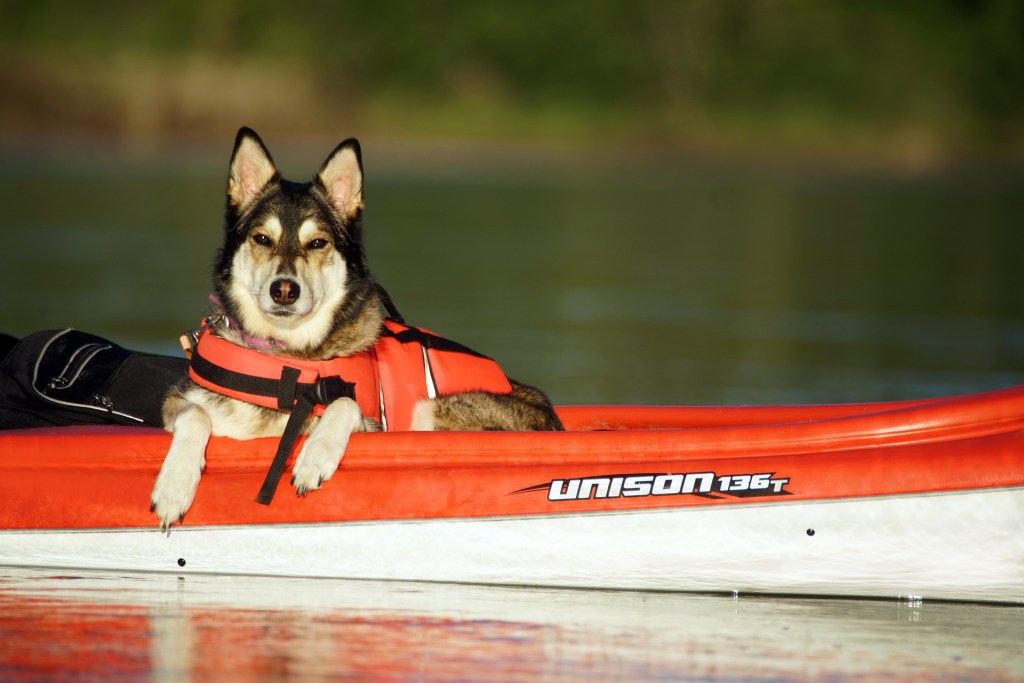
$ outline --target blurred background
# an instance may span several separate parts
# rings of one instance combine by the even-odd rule
[[[512,377],[543,386],[557,403],[802,403],[920,398],[1024,383],[1024,307],[1020,282],[1024,196],[1024,3],[1013,0],[928,0],[870,3],[817,0],[585,0],[484,2],[183,0],[148,2],[0,1],[0,330],[21,336],[37,329],[74,326],[138,348],[176,354],[179,331],[194,326],[205,311],[210,265],[219,240],[225,175],[235,133],[242,124],[258,130],[287,178],[308,179],[339,140],[356,135],[364,145],[369,259],[407,319],[498,358]]]

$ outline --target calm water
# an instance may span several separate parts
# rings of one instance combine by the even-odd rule
[[[1024,251],[1024,178],[1010,172],[964,172],[921,178],[814,171],[808,169],[715,167],[690,161],[456,157],[439,150],[404,159],[384,149],[376,166],[373,143],[366,143],[367,233],[371,262],[409,321],[447,335],[500,360],[511,376],[543,386],[558,403],[798,403],[915,398],[1001,387],[1024,382],[1024,302],[1019,258]],[[205,309],[211,259],[220,237],[226,150],[179,153],[173,162],[130,162],[107,153],[37,156],[23,152],[0,155],[3,249],[0,253],[0,329],[20,334],[42,328],[74,326],[141,347],[175,352],[178,332],[195,324]],[[270,141],[286,177],[309,178],[332,143],[309,145],[288,157],[293,144]]]
[[[552,682],[645,681],[905,681],[1024,680],[1024,609],[994,606],[521,589],[443,585],[203,576],[88,574],[17,570],[0,574],[0,678],[9,682],[44,681],[300,680]]]
[[[434,329],[499,359],[511,376],[543,386],[558,403],[805,403],[917,398],[1024,384],[1024,313],[1019,262],[1024,251],[1024,184],[1015,172],[961,172],[918,178],[773,167],[745,168],[677,161],[504,154],[492,158],[424,148],[407,156],[364,143],[367,172],[367,230],[371,262],[410,322]],[[0,569],[0,680],[268,680],[308,676],[380,681],[821,680],[1024,680],[1024,609],[975,605],[555,591],[247,578],[96,575]],[[230,140],[216,150],[185,150],[162,162],[126,159],[101,148],[62,153],[0,148],[0,298],[0,330],[20,334],[43,328],[72,326],[110,336],[126,345],[175,353],[178,332],[195,324],[205,308],[211,258],[219,238],[223,177]],[[287,177],[308,177],[334,143],[295,146],[268,140]]]

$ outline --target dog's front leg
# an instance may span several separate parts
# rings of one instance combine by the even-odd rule
[[[337,469],[343,456],[352,432],[364,430],[363,416],[357,403],[349,398],[341,398],[328,405],[315,428],[307,439],[295,462],[291,481],[300,496],[320,487],[322,483],[330,478]]]
[[[168,531],[171,524],[182,519],[192,504],[205,462],[205,450],[212,431],[212,422],[206,410],[196,404],[188,404],[168,423],[168,430],[174,433],[172,441],[151,494],[151,510],[155,512],[164,531]]]

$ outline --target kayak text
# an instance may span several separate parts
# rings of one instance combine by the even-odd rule
[[[713,472],[614,475],[552,480],[548,483],[523,489],[522,492],[547,489],[548,500],[555,501],[682,495],[701,495],[709,497],[719,497],[714,494],[725,494],[740,497],[752,497],[790,495],[786,488],[790,478],[776,476],[772,473],[739,474],[719,475]]]

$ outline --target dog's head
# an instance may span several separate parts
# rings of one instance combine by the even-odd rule
[[[357,317],[373,300],[374,282],[367,266],[362,238],[363,176],[359,143],[354,138],[342,142],[328,157],[311,183],[294,183],[281,178],[266,147],[254,131],[243,127],[237,135],[228,175],[224,242],[215,265],[214,288],[228,314],[250,335],[278,340],[288,349],[300,352],[316,349],[348,319]]]

